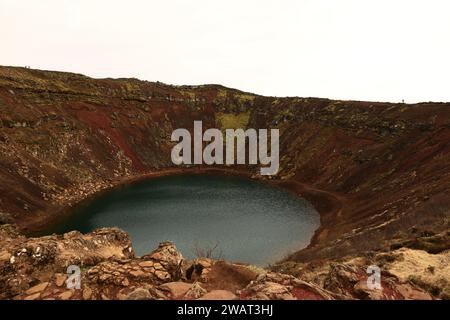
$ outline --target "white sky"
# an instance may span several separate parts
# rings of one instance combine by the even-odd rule
[[[194,84],[217,83],[264,95],[291,96],[311,96],[344,99],[412,102],[423,101],[450,101],[450,1],[446,0],[230,0],[160,0],[156,1],[72,0],[42,0],[38,1],[0,0],[0,65],[30,66],[34,68],[78,72],[94,77],[131,77],[174,84]]]

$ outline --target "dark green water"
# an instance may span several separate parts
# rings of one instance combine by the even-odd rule
[[[186,258],[195,258],[195,248],[209,248],[218,245],[217,254],[221,252],[224,259],[261,265],[277,261],[288,253],[306,246],[319,225],[319,215],[306,201],[287,191],[245,178],[214,175],[189,175],[164,177],[127,185],[107,192],[75,209],[75,213],[50,231],[60,233],[75,230],[86,232],[102,227],[118,227],[128,232],[131,237],[135,251],[139,255],[151,252],[161,242],[167,240],[173,241]]]

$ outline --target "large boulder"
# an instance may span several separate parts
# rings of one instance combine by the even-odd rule
[[[141,257],[142,260],[154,262],[158,266],[160,265],[166,271],[170,274],[172,280],[176,281],[180,279],[183,273],[182,266],[183,261],[183,257],[174,244],[170,241],[166,241],[159,244],[158,248],[149,254]],[[154,268],[158,270],[157,267]]]
[[[103,228],[87,234],[82,234],[78,232],[70,232],[61,236],[55,235],[36,238],[28,238],[20,235],[12,225],[2,225],[0,229],[0,299],[11,298],[24,292],[37,283],[50,281],[56,273],[66,274],[69,266],[74,265],[80,267],[93,266],[108,260],[114,260],[129,259],[134,257],[134,252],[131,246],[131,241],[126,233],[116,228]]]

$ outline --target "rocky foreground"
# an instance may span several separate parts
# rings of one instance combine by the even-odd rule
[[[75,231],[64,234],[29,239],[19,233],[14,225],[1,225],[0,230],[0,299],[33,300],[41,299],[52,300],[117,300],[180,299],[186,300],[205,299],[264,299],[303,300],[307,299],[322,300],[345,299],[450,299],[450,254],[448,250],[438,254],[430,254],[425,251],[403,248],[389,252],[368,253],[365,257],[349,257],[340,261],[324,261],[306,264],[286,263],[264,269],[249,265],[215,260],[201,257],[194,260],[186,260],[171,242],[162,242],[156,250],[141,257],[136,257],[128,235],[117,228],[104,228],[85,235]],[[381,290],[367,288],[367,266],[375,263],[381,267]],[[79,288],[68,289],[68,284],[77,284],[66,270],[73,265],[78,266],[81,270]]]

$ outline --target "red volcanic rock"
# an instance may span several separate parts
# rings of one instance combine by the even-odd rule
[[[249,299],[306,300],[354,299],[436,299],[434,288],[438,288],[445,299],[448,286],[435,287],[447,278],[449,253],[434,255],[421,251],[405,249],[394,251],[394,255],[384,267],[381,277],[381,290],[368,289],[364,266],[368,263],[358,258],[336,264],[325,263],[332,268],[300,266],[299,275],[295,276],[242,264],[237,264],[209,259],[200,259],[192,261],[180,261],[178,272],[173,274],[173,261],[179,261],[181,254],[171,242],[161,243],[158,248],[144,259],[133,256],[128,239],[124,233],[116,229],[103,229],[86,234],[73,232],[60,236],[50,236],[38,238],[26,238],[10,231],[10,226],[0,226],[0,259],[0,299],[23,299],[27,300],[46,299],[68,300],[73,299],[93,300],[128,299],[134,300],[149,299],[219,300]],[[188,267],[200,262],[204,264],[208,275],[198,282],[188,277]],[[79,287],[68,287],[72,274],[66,265],[79,265],[80,278]],[[412,256],[416,265],[428,265],[430,269],[421,272],[413,269],[409,271],[404,267],[411,263]],[[387,258],[378,253],[370,263],[380,263]],[[430,274],[431,267],[437,274]]]

